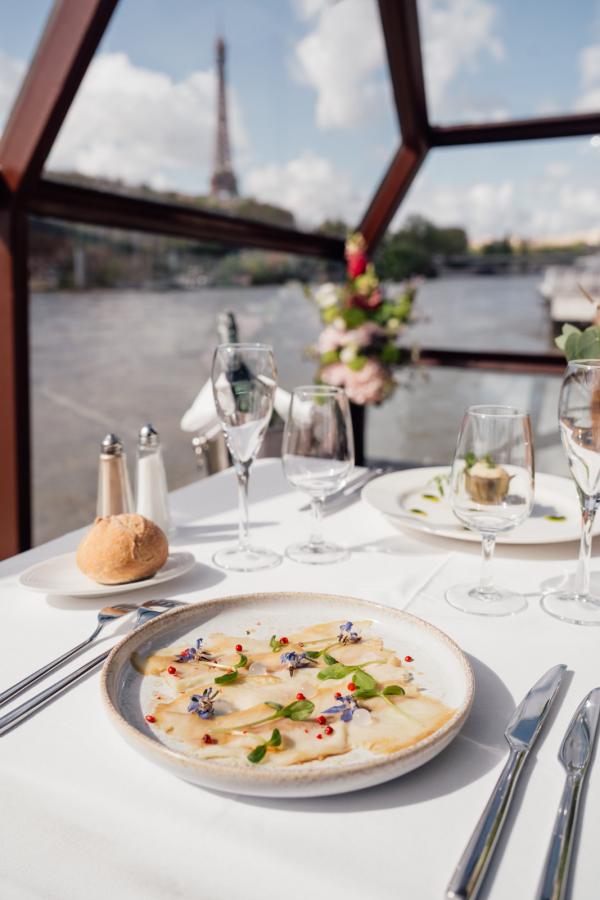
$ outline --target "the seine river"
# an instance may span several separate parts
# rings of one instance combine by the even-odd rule
[[[151,420],[163,435],[169,484],[173,489],[197,478],[190,438],[179,429],[179,419],[207,378],[216,338],[215,323],[218,312],[229,309],[236,314],[242,339],[267,341],[275,347],[281,384],[287,388],[313,380],[314,363],[302,354],[319,332],[318,315],[297,285],[226,289],[208,288],[185,292],[107,291],[37,293],[31,303],[31,351],[35,543],[39,543],[92,520],[94,514],[99,443],[106,431],[116,431],[126,442],[132,474],[137,429]],[[463,408],[473,403],[504,402],[530,409],[536,430],[538,471],[567,472],[558,443],[555,411],[560,380],[447,369],[418,373],[383,406],[368,412],[367,451],[369,458],[444,464],[450,460]],[[406,331],[406,340],[426,346],[543,351],[553,346],[548,311],[536,289],[537,275],[502,277],[471,276],[436,279],[423,284],[416,304],[417,323]]]

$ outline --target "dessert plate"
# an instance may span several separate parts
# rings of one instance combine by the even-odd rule
[[[465,541],[481,542],[480,535],[465,528],[453,513],[449,500],[449,467],[424,467],[389,473],[372,481],[364,487],[361,496],[365,502],[385,515],[396,526]],[[581,532],[581,514],[574,484],[569,478],[540,473],[535,475],[535,502],[531,516],[522,524],[506,534],[498,534],[497,543],[512,544],[545,544],[579,540]],[[593,534],[600,533],[600,520],[596,520]]]
[[[103,701],[113,724],[128,743],[149,760],[184,779],[201,786],[232,793],[271,797],[306,797],[335,794],[372,786],[405,774],[431,760],[450,743],[462,727],[468,715],[474,695],[473,671],[465,655],[447,635],[423,620],[388,607],[354,598],[321,594],[287,592],[229,597],[211,600],[175,609],[127,636],[110,654],[102,674]],[[193,748],[178,745],[144,719],[156,701],[152,676],[142,676],[132,664],[133,653],[146,657],[169,645],[185,645],[199,636],[222,632],[227,635],[249,633],[260,639],[275,634],[291,634],[314,624],[348,620],[372,620],[372,630],[384,640],[385,646],[411,656],[411,671],[423,692],[452,708],[449,716],[439,728],[412,744],[392,753],[376,753],[361,747],[339,755],[291,765],[253,764],[245,758],[204,758],[194,755]],[[314,721],[306,719],[305,726],[314,727]]]
[[[194,555],[188,552],[170,553],[166,563],[153,577],[129,583],[113,585],[101,585],[84,575],[77,567],[75,551],[53,557],[31,566],[19,576],[19,583],[28,589],[51,595],[61,595],[77,597],[98,597],[123,593],[168,582],[190,571],[196,563]]]

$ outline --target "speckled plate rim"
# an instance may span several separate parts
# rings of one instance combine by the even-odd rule
[[[396,768],[401,761],[406,762],[405,773],[429,761],[449,744],[462,728],[469,714],[474,698],[474,673],[468,658],[449,636],[432,624],[409,613],[381,604],[349,596],[311,592],[278,591],[236,595],[201,601],[173,609],[126,636],[111,652],[101,672],[102,700],[112,723],[128,742],[144,755],[154,757],[162,765],[171,763],[202,775],[203,784],[219,790],[234,792],[237,788],[218,784],[221,775],[232,783],[239,782],[239,793],[252,793],[246,785],[249,780],[256,786],[256,794],[262,794],[261,788],[285,787],[301,782],[326,784],[377,770],[381,775],[369,784],[379,783],[404,773],[398,771],[387,776],[386,771]],[[442,727],[412,746],[393,753],[363,761],[316,769],[312,764],[276,769],[264,767],[250,769],[244,765],[205,761],[171,749],[131,724],[113,700],[111,688],[117,689],[117,676],[138,646],[167,628],[176,619],[194,618],[192,610],[201,610],[203,614],[217,613],[230,606],[275,601],[283,599],[300,601],[310,599],[339,604],[347,609],[349,605],[359,607],[374,618],[379,614],[410,623],[430,633],[448,648],[459,664],[465,679],[465,698],[453,715]],[[340,792],[354,789],[341,786]],[[411,760],[416,762],[415,766],[408,765]],[[267,791],[263,796],[274,795]]]

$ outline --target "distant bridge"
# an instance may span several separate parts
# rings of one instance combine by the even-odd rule
[[[572,265],[575,259],[583,255],[572,251],[550,253],[532,252],[524,254],[497,253],[481,255],[469,254],[440,254],[434,257],[434,264],[438,274],[466,273],[484,275],[538,273],[550,265]]]

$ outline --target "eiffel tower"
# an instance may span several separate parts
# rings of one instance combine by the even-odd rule
[[[228,199],[238,196],[237,181],[232,167],[228,131],[226,101],[225,50],[225,42],[220,36],[216,42],[216,59],[218,84],[217,103],[217,125],[213,173],[211,179],[211,196],[220,199]]]

